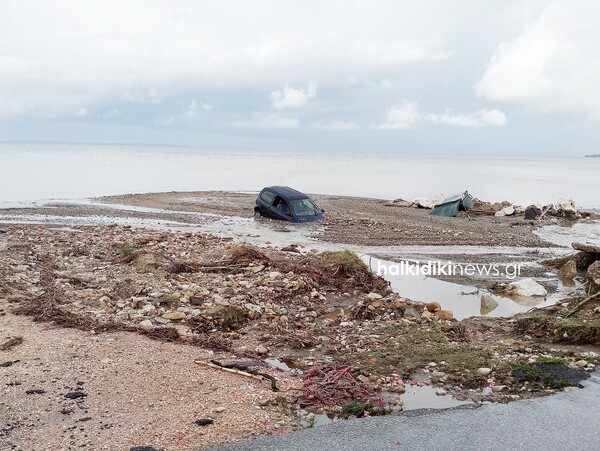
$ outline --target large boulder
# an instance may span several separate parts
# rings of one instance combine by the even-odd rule
[[[600,261],[597,261],[590,265],[587,271],[587,279],[590,285],[589,290],[590,290],[590,294],[594,294],[600,291]]]
[[[526,278],[521,280],[509,283],[506,289],[507,293],[519,296],[529,297],[538,296],[546,296],[547,292],[545,288],[541,285],[530,278]]]
[[[569,260],[558,270],[558,277],[563,281],[572,281],[577,274],[577,266],[575,260]]]
[[[498,302],[491,296],[487,294],[483,294],[481,297],[480,314],[482,315],[486,315],[499,306]]]

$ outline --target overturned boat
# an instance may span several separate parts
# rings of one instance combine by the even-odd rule
[[[432,215],[453,217],[457,216],[459,211],[467,211],[473,207],[473,196],[468,193],[468,190],[463,193],[448,197],[438,204],[433,207]]]

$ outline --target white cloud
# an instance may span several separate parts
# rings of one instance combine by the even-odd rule
[[[374,128],[385,130],[402,130],[411,128],[416,124],[420,122],[427,122],[427,123],[467,127],[477,127],[488,126],[503,127],[507,122],[507,118],[504,113],[496,109],[489,110],[483,109],[473,113],[454,113],[451,109],[447,109],[442,113],[421,113],[418,109],[417,102],[404,99],[388,110],[386,115],[386,119],[384,123],[377,126]]]
[[[86,108],[80,108],[77,112],[76,110],[75,116],[79,117],[83,117],[88,116],[88,112]]]
[[[328,123],[323,124],[321,123],[316,123],[313,127],[319,130],[334,131],[350,131],[359,129],[358,124],[350,121],[336,121]]]
[[[184,94],[218,88],[243,88],[264,89],[287,82],[293,87],[307,80],[316,80],[321,86],[337,84],[355,74],[362,79],[381,80],[402,66],[449,58],[452,52],[448,49],[444,14],[431,15],[430,7],[388,0],[375,7],[369,4],[341,5],[336,1],[320,3],[318,12],[299,1],[282,2],[275,0],[248,2],[225,0],[218,2],[191,2],[184,0],[145,0],[86,2],[67,0],[44,2],[29,0],[6,0],[1,2],[0,23],[0,116],[71,116],[80,109],[99,110],[121,102],[140,102],[155,103]],[[286,94],[282,92],[282,101],[275,104],[285,106]]]
[[[197,100],[193,99],[190,104],[190,105],[185,108],[183,114],[188,117],[195,117],[198,112],[204,111],[208,111],[213,110],[214,106],[206,103],[195,101]]]
[[[293,129],[299,127],[299,120],[296,118],[288,118],[275,115],[271,115],[260,119],[232,121],[232,125],[236,127],[254,129],[259,129],[263,130],[270,129]]]
[[[366,79],[367,80],[362,80],[355,76],[353,76],[348,80],[348,84],[353,85],[364,85],[383,90],[390,90],[393,86],[392,82],[388,78],[384,79],[379,82],[374,81]]]
[[[503,127],[507,122],[507,118],[504,113],[496,109],[491,110],[483,109],[473,113],[464,114],[458,113],[453,113],[451,109],[447,109],[444,113],[439,114],[431,113],[423,115],[424,120],[435,124],[439,124],[469,127],[477,127],[488,126]]]
[[[300,88],[295,88],[286,84],[282,90],[275,91],[270,94],[271,106],[274,109],[280,110],[290,108],[296,108],[305,105],[308,101],[316,96],[317,90],[316,84],[311,82],[306,89]]]
[[[385,122],[377,127],[378,129],[388,130],[409,129],[419,120],[420,116],[416,102],[403,99],[403,100],[388,110]]]
[[[584,113],[600,121],[600,90],[597,85],[600,78],[600,53],[597,46],[600,41],[600,3],[593,0],[577,0],[566,2],[553,2],[544,8],[539,17],[528,25],[515,40],[501,43],[496,50],[485,72],[474,88],[479,96],[499,101],[512,102],[531,106],[545,110],[560,110]]]

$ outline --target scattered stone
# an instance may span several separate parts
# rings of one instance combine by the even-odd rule
[[[135,447],[131,447],[129,451],[159,451],[159,450],[151,446],[133,446]]]
[[[255,350],[258,355],[264,355],[268,354],[269,351],[268,348],[263,345],[258,345]]]
[[[444,396],[448,394],[447,390],[440,388],[441,389],[437,389],[435,393],[436,393],[437,396]]]
[[[370,292],[367,296],[367,298],[371,300],[375,300],[382,299],[383,296],[380,294],[374,292]]]
[[[161,316],[164,320],[165,319],[173,321],[178,321],[182,320],[186,318],[186,314],[184,312],[176,311],[174,312],[170,312],[166,313]]]
[[[433,314],[437,317],[442,320],[450,321],[454,320],[453,312],[449,310],[438,310]]]
[[[162,325],[165,325],[170,324],[171,321],[168,319],[161,317],[157,317],[153,319],[156,324]]]
[[[87,416],[83,417],[77,420],[79,422],[84,422],[92,420],[92,417],[90,416]]]
[[[417,319],[421,318],[421,315],[415,307],[409,306],[411,307],[407,307],[404,311],[403,317],[406,318],[412,318]]]
[[[437,311],[441,310],[441,305],[437,302],[430,302],[425,305],[426,309],[430,312],[433,313]]]
[[[488,376],[492,371],[492,369],[491,368],[481,367],[476,370],[476,374],[482,376]]]
[[[189,301],[191,305],[199,306],[204,304],[204,298],[199,296],[190,296]]]
[[[213,409],[213,412],[217,413],[221,413],[225,411],[226,409],[227,408],[220,406],[222,407],[217,407]]]
[[[588,366],[588,362],[585,360],[580,360],[575,362],[575,366],[579,368],[584,368]]]
[[[24,392],[28,395],[37,394],[45,394],[46,392],[45,390],[41,389],[29,389]]]
[[[0,364],[0,367],[9,367],[16,363],[17,363],[21,360],[16,360],[12,361],[7,361]]]
[[[73,391],[65,394],[65,398],[70,399],[79,399],[88,396],[87,393],[80,391]]]
[[[203,418],[195,420],[195,423],[200,426],[204,426],[208,425],[213,424],[214,420],[209,418]]]
[[[154,325],[150,320],[146,319],[139,323],[139,326],[146,330],[153,329],[154,327]]]

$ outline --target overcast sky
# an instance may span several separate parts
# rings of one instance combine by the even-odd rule
[[[448,1],[221,1],[106,1],[52,1],[0,0],[0,140],[49,140],[167,144],[214,148],[428,152],[486,154],[579,155],[600,151],[600,1]]]

